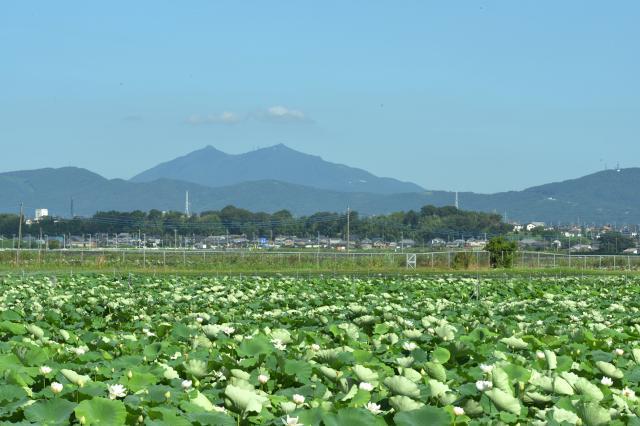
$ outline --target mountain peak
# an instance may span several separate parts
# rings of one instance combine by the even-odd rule
[[[424,189],[412,183],[376,176],[364,170],[326,161],[320,157],[295,150],[282,143],[262,148],[242,154],[230,155],[209,146],[149,169],[131,179],[135,182],[149,182],[162,178],[187,181],[210,187],[218,187],[252,181],[267,180],[274,180],[316,188],[344,192],[353,192],[385,194],[419,192]]]

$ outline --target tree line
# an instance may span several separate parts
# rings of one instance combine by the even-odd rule
[[[322,212],[296,218],[286,209],[274,213],[254,212],[232,206],[215,211],[206,211],[188,216],[179,212],[162,212],[158,210],[124,212],[114,211],[98,212],[89,218],[60,219],[49,217],[30,224],[23,222],[23,235],[75,235],[105,233],[144,233],[148,235],[205,235],[242,234],[252,237],[269,237],[279,235],[293,235],[312,238],[318,235],[333,237],[345,237],[348,222],[351,235],[361,238],[383,238],[388,241],[406,238],[413,239],[417,242],[427,242],[436,237],[444,239],[508,233],[511,227],[503,222],[500,215],[480,212],[464,211],[451,206],[437,207],[428,205],[420,209],[375,216],[361,216],[355,210],[348,213]],[[17,235],[19,218],[16,214],[0,214],[0,233],[6,237]]]

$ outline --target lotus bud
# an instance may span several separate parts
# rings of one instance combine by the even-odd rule
[[[171,395],[170,391],[166,391],[168,392],[165,392],[164,396],[167,400],[168,399],[172,396]]]
[[[127,374],[127,376],[130,380],[133,376],[133,374],[131,370],[129,370]]]

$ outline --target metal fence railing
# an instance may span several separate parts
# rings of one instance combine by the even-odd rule
[[[257,268],[316,269],[369,268],[373,269],[400,268],[444,270],[449,269],[485,269],[489,267],[489,253],[485,251],[471,250],[420,252],[356,252],[348,253],[336,251],[293,251],[229,250],[225,251],[177,249],[81,249],[47,250],[27,249],[21,250],[5,249],[0,251],[0,264],[9,267],[59,267],[116,268],[177,268],[194,269]],[[517,251],[514,256],[513,267],[523,269],[563,268],[589,270],[640,270],[640,255],[622,255],[565,254],[541,252]]]

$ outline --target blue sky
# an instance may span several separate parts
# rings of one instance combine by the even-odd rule
[[[384,1],[172,1],[62,2],[4,2],[0,7],[0,144],[0,171],[73,165],[90,169],[110,178],[128,178],[146,168],[209,144],[232,154],[280,143],[333,161],[364,168],[376,174],[413,181],[427,188],[489,192],[515,189],[579,176],[619,164],[624,167],[640,166],[640,57],[638,53],[640,2],[636,1]]]

